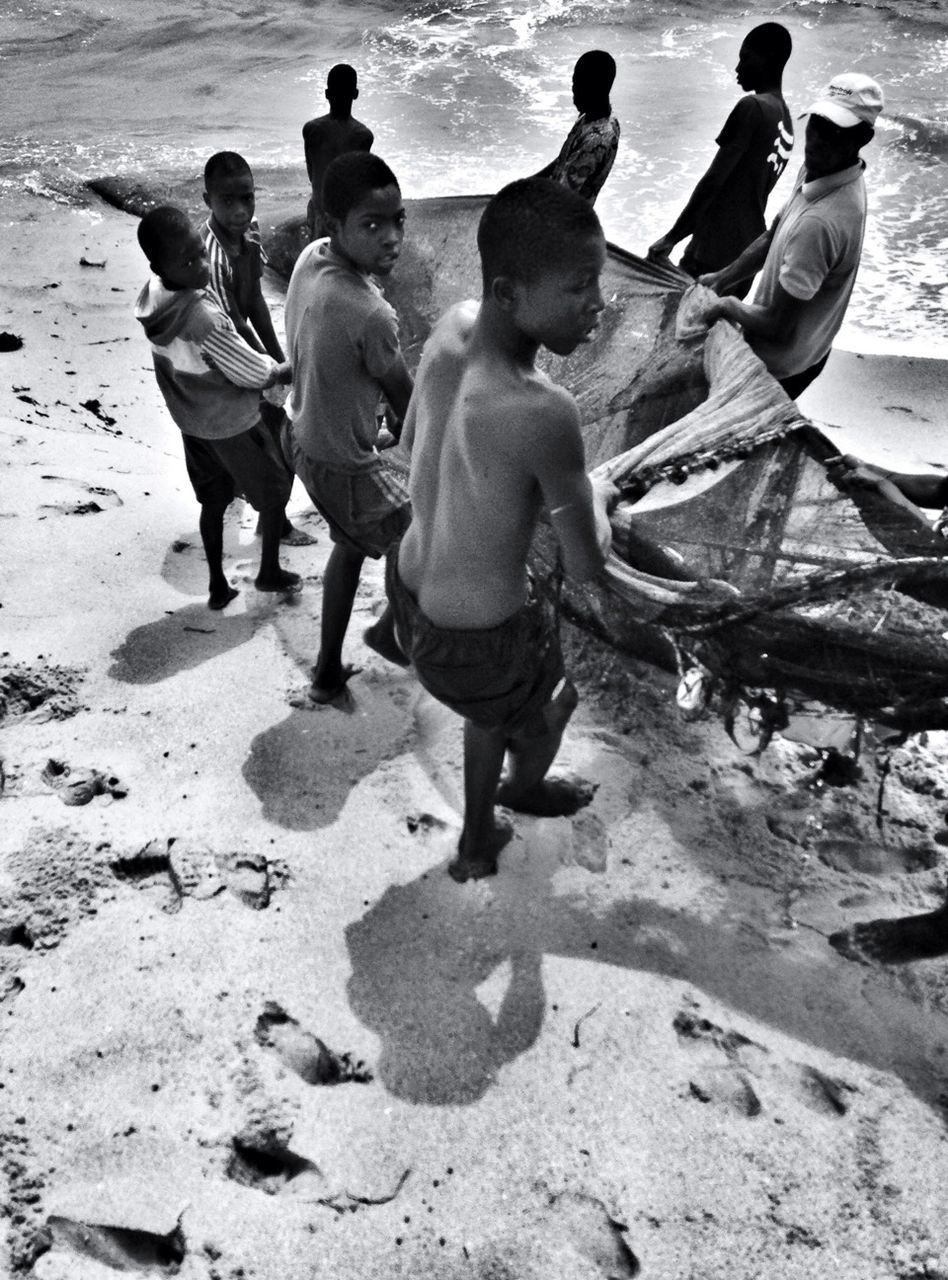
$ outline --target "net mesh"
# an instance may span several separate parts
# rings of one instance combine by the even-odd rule
[[[837,707],[909,728],[948,727],[948,543],[933,533],[923,513],[890,502],[876,490],[842,491],[824,466],[835,447],[798,411],[732,326],[720,321],[707,333],[696,321],[704,290],[668,264],[648,262],[611,245],[602,281],[605,307],[596,341],[563,360],[548,358],[551,375],[574,393],[581,409],[588,463],[618,486],[623,496],[612,515],[613,550],[601,579],[591,586],[562,583],[562,606],[569,615],[622,649],[667,664],[690,655],[727,681],[802,692]],[[475,231],[486,196],[407,201],[408,223],[401,261],[385,289],[399,316],[402,345],[412,368],[433,323],[451,304],[481,294]],[[202,213],[199,181],[168,186],[126,175],[90,183],[102,197],[132,213],[168,201]],[[261,227],[271,267],[287,277],[305,240],[296,191],[268,191],[268,207],[292,204],[294,216]],[[533,553],[535,573],[559,594],[556,551],[550,529],[541,526]]]

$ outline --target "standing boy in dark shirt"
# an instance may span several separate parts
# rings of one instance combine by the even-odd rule
[[[337,157],[351,151],[370,151],[374,140],[372,130],[351,115],[353,101],[359,96],[357,73],[349,64],[336,64],[328,73],[325,94],[330,106],[328,113],[307,122],[302,128],[306,166],[312,190],[307,212],[307,218],[311,239],[321,238],[331,233],[324,217],[322,197],[322,183],[327,166]]]
[[[782,93],[782,73],[792,49],[790,33],[779,23],[766,23],[752,29],[741,46],[735,75],[740,86],[749,92],[735,105],[716,140],[719,149],[672,228],[649,248],[649,257],[667,257],[679,241],[692,236],[679,265],[694,277],[725,267],[765,230],[765,207],[770,193],[786,166],[793,144],[792,120]],[[751,286],[750,279],[733,288],[735,295],[743,297]]]

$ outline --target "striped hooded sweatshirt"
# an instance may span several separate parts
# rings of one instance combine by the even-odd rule
[[[151,343],[156,377],[170,413],[183,434],[209,440],[230,438],[251,429],[259,420],[259,391],[268,385],[276,365],[272,358],[252,349],[238,333],[214,296],[207,290],[169,289],[153,274],[136,302],[135,313]]]

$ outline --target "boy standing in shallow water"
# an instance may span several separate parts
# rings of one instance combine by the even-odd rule
[[[548,179],[532,178],[509,184],[489,202],[477,231],[483,278],[482,302],[457,305],[438,323],[426,344],[406,425],[405,443],[411,454],[412,523],[387,564],[387,587],[399,640],[427,691],[464,717],[464,825],[450,873],[459,882],[496,873],[498,853],[510,835],[495,823],[494,803],[535,815],[567,816],[591,801],[593,788],[582,780],[546,777],[579,696],[564,671],[555,623],[546,604],[532,594],[526,560],[541,506],[547,507],[569,576],[585,581],[602,569],[612,538],[606,509],[614,486],[593,484],[587,474],[578,408],[572,396],[535,367],[541,346],[564,356],[593,336],[603,307],[599,278],[607,256],[603,234],[589,201]]]
[[[582,54],[575,64],[572,76],[572,95],[574,104],[580,115],[568,134],[556,159],[534,176],[551,178],[594,203],[612,168],[616,156],[620,135],[620,125],[612,111],[610,95],[616,72],[616,63],[607,51],[593,50]]]
[[[229,584],[223,570],[223,514],[237,492],[243,492],[262,518],[261,565],[254,585],[261,591],[284,592],[297,588],[300,577],[281,568],[279,561],[280,531],[291,479],[271,433],[260,424],[259,391],[290,378],[290,367],[248,347],[208,287],[209,269],[203,241],[182,210],[164,205],[145,214],[138,228],[138,241],[154,273],[136,302],[136,315],[151,343],[157,382],[174,421],[182,432],[188,473],[201,508],[200,531],[209,570],[209,609],[222,610],[239,593]]]
[[[217,152],[206,162],[204,174],[204,201],[211,212],[203,231],[210,272],[209,286],[241,336],[253,349],[265,352],[281,364],[285,359],[261,286],[266,258],[255,217],[255,186],[251,170],[245,159],[236,152]],[[262,422],[279,438],[283,420],[282,408],[261,397],[260,406]],[[284,515],[280,539],[292,546],[312,545],[315,540],[302,529],[295,529]]]
[[[357,71],[349,64],[337,64],[331,68],[327,76],[325,93],[330,109],[328,113],[305,123],[302,131],[307,172],[312,191],[307,210],[307,222],[311,239],[323,238],[330,230],[324,215],[322,185],[327,167],[337,157],[351,151],[370,151],[374,140],[372,131],[352,115],[352,104],[359,97]]]
[[[307,246],[298,258],[286,293],[285,322],[295,381],[287,407],[290,424],[284,448],[313,503],[328,522],[334,545],[324,574],[320,649],[308,695],[316,703],[329,703],[341,694],[355,669],[342,663],[342,648],[365,557],[380,558],[409,524],[410,510],[405,480],[377,449],[379,401],[383,396],[395,416],[396,438],[413,388],[400,350],[396,314],[373,277],[389,275],[397,262],[404,233],[405,212],[396,177],[380,157],[363,151],[338,156],[327,168],[323,185],[324,209],[331,236]],[[389,610],[365,634],[365,642],[391,661],[405,662],[395,642]]]

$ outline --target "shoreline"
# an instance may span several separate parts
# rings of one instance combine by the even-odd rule
[[[716,720],[683,723],[674,704],[675,681],[566,628],[569,665],[583,698],[563,745],[562,764],[600,784],[592,806],[575,820],[518,818],[497,878],[458,887],[446,873],[460,826],[460,723],[358,640],[383,604],[381,565],[367,566],[346,656],[362,666],[347,707],[305,711],[295,703],[314,657],[328,535],[297,487],[289,509],[320,541],[284,554],[305,583],[295,603],[255,593],[253,520],[235,506],[226,528],[227,569],[242,593],[222,615],[209,613],[194,499],[132,307],[147,273],[126,214],[48,204],[14,225],[0,328],[23,336],[23,349],[0,354],[7,377],[0,388],[3,674],[0,857],[0,1173],[0,1256],[35,1280],[102,1280],[180,1249],[185,1280],[366,1280],[586,1280],[591,1275],[801,1280],[947,1274],[945,1056],[948,1039],[948,964],[936,961],[886,971],[845,961],[826,940],[848,921],[933,907],[944,895],[947,766],[929,742],[866,746],[857,787],[818,785],[819,755],[779,739],[758,759],[741,754]],[[112,790],[72,806],[44,779],[50,758],[118,781]],[[900,402],[920,420],[930,410],[913,378],[866,400],[882,433]],[[340,1082],[320,1084],[318,1038],[336,1058]]]
[[[854,453],[868,461],[895,470],[948,470],[948,436],[945,406],[948,387],[948,360],[922,355],[861,352],[834,348],[823,372],[799,399],[800,410],[840,442],[841,451]]]

